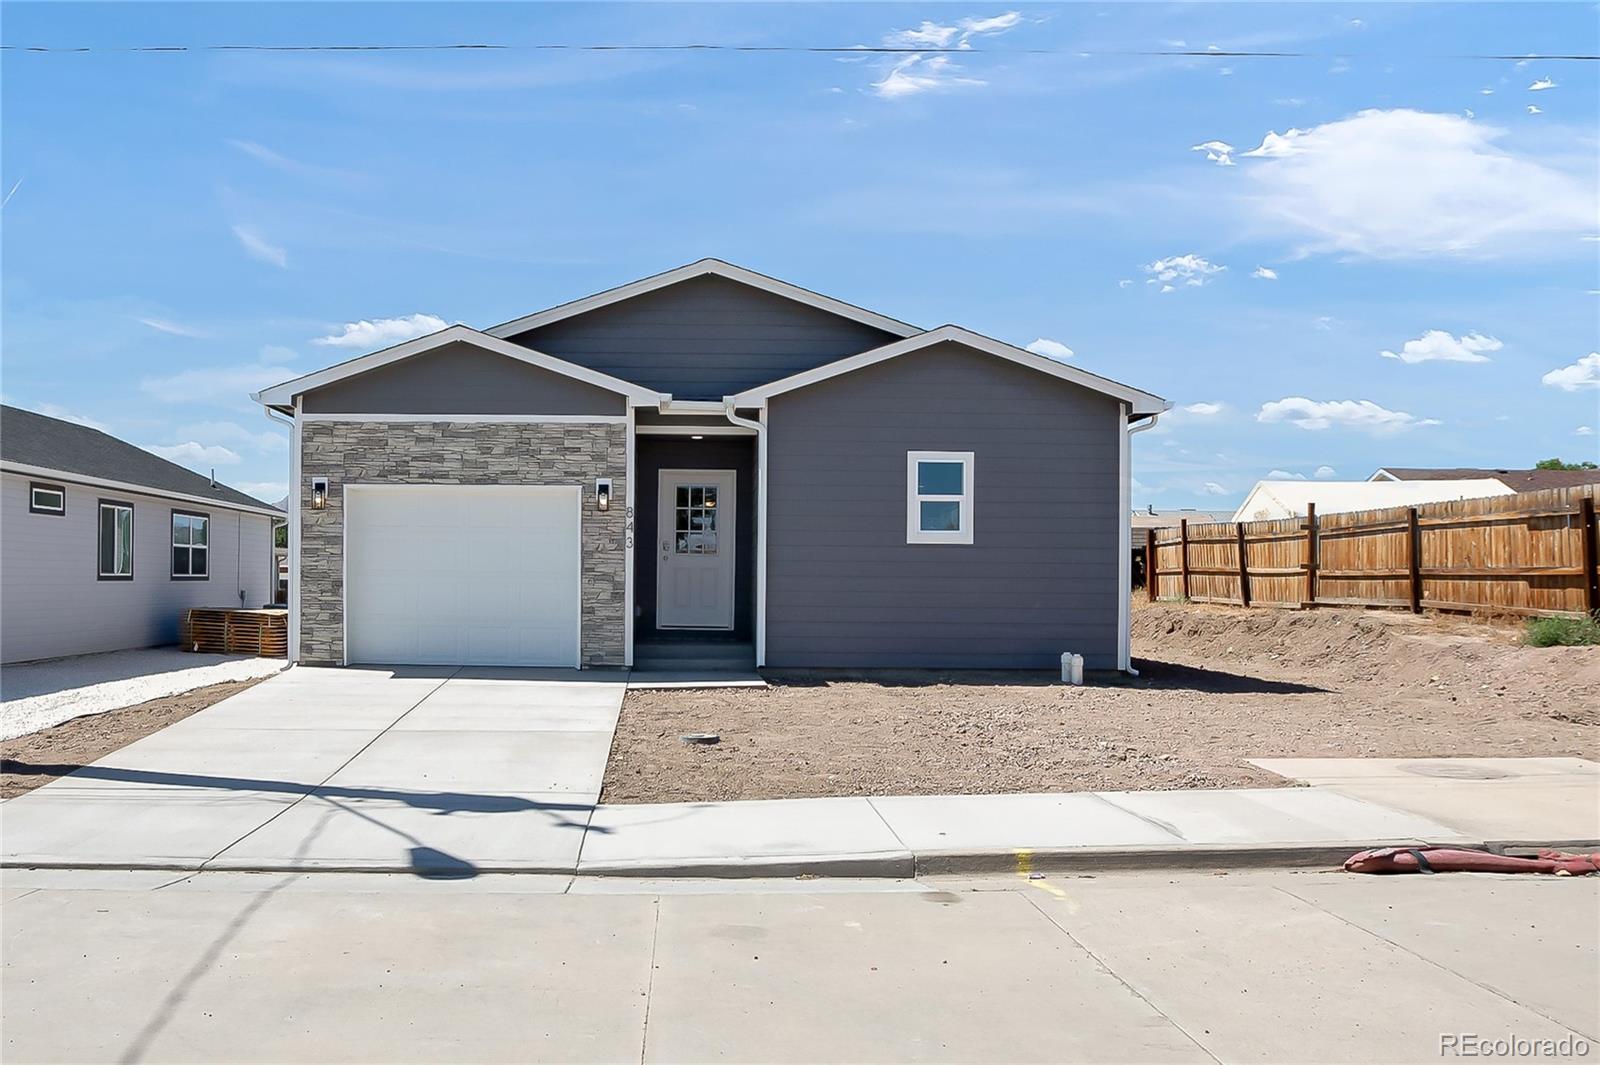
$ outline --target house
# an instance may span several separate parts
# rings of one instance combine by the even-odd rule
[[[1206,511],[1190,508],[1158,509],[1152,505],[1143,510],[1132,510],[1130,522],[1131,566],[1130,587],[1139,588],[1145,585],[1148,561],[1145,556],[1147,551],[1147,534],[1152,530],[1178,527],[1180,523],[1185,521],[1191,526],[1232,520],[1230,512]]]
[[[192,607],[258,607],[270,602],[272,582],[271,527],[278,509],[98,430],[6,405],[0,414],[0,661],[9,662],[176,643],[182,610]]]
[[[652,666],[703,653],[773,667],[1053,667],[1066,650],[1083,654],[1091,668],[1128,667],[1129,436],[1170,406],[1157,396],[951,325],[928,330],[710,258],[479,331],[459,325],[268,388],[254,397],[293,426],[290,533],[292,655],[300,661]]]
[[[1580,486],[1600,482],[1600,470],[1504,469],[1453,468],[1443,469],[1428,469],[1393,467],[1379,468],[1368,480],[1372,482],[1410,482],[1479,479],[1491,479],[1499,481],[1511,492],[1515,493]]]
[[[1307,515],[1309,504],[1314,503],[1319,514],[1409,506],[1453,500],[1513,494],[1512,490],[1495,478],[1416,481],[1337,481],[1267,480],[1258,481],[1230,519],[1236,523]]]

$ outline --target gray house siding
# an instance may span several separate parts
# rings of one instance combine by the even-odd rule
[[[63,516],[29,513],[29,482],[50,479],[0,473],[0,661],[8,663],[52,657],[177,643],[181,611],[190,607],[260,607],[270,602],[272,581],[271,518],[160,496],[66,483],[66,511]],[[101,498],[130,503],[134,506],[133,580],[98,580],[98,503]],[[171,579],[171,513],[173,509],[209,514],[209,578],[203,581]]]
[[[554,415],[623,416],[627,411],[622,397],[616,393],[464,343],[455,343],[304,393],[303,409],[309,413]]]
[[[841,667],[1054,668],[1065,651],[1081,652],[1090,668],[1115,668],[1118,614],[1118,558],[1120,405],[1108,397],[951,343],[937,346],[776,397],[770,401],[766,661],[772,667]],[[975,452],[973,544],[906,544],[907,452],[915,449]]]
[[[698,441],[683,436],[639,436],[635,458],[636,490],[635,604],[638,611],[635,628],[636,639],[648,639],[654,634],[656,621],[659,476],[661,469],[731,469],[736,471],[734,637],[745,641],[752,638],[756,528],[755,437],[735,436],[713,437]]]
[[[720,277],[708,276],[689,280],[514,336],[510,340],[540,351],[684,399],[715,399],[894,341],[899,337],[843,317]]]

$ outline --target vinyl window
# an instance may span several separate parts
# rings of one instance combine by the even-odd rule
[[[209,571],[209,516],[205,514],[173,510],[171,516],[171,548],[172,552],[171,575],[173,580],[207,580]]]
[[[132,504],[102,499],[99,504],[98,529],[98,577],[103,580],[131,580],[133,575],[133,555],[134,509]]]
[[[907,544],[973,544],[974,452],[912,451],[907,453]]]
[[[35,482],[31,482],[29,488],[29,513],[60,516],[65,514],[65,486]]]

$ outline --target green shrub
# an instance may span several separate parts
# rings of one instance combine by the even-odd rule
[[[1600,645],[1600,616],[1573,617],[1543,617],[1530,619],[1527,624],[1525,643],[1538,647]]]

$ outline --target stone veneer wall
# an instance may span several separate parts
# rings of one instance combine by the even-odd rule
[[[418,423],[306,421],[301,428],[299,647],[302,663],[339,664],[343,654],[343,488],[345,484],[572,485],[582,485],[581,657],[585,666],[623,666],[625,657],[626,425],[622,423],[467,423],[446,421]],[[601,476],[613,479],[614,504],[603,514],[593,507],[594,481]],[[328,502],[321,511],[310,508],[311,479],[326,476],[329,482]]]

